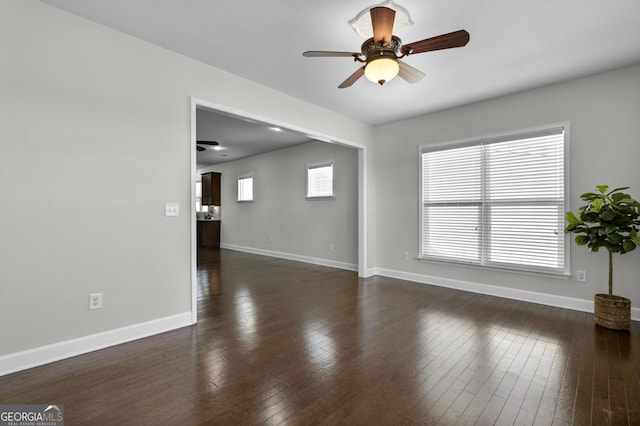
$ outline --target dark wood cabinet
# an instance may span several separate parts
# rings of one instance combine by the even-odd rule
[[[212,178],[210,173],[206,173],[201,175],[202,190],[202,194],[201,201],[203,205],[211,205],[212,198],[211,197],[211,184]]]
[[[197,228],[198,246],[205,247],[220,247],[220,221],[206,221],[202,220],[197,222]]]
[[[221,173],[213,172],[201,174],[202,189],[201,204],[207,206],[221,206]],[[198,220],[197,225],[197,244],[201,247],[220,247],[220,220]]]
[[[220,206],[221,204],[220,190],[221,184],[221,173],[212,172],[208,173],[201,174],[202,182],[202,205],[211,205]]]

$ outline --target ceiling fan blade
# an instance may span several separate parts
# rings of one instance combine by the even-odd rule
[[[363,66],[357,70],[343,82],[337,87],[342,88],[346,88],[351,86],[352,85],[360,78],[364,75],[365,66]]]
[[[413,84],[421,80],[425,75],[424,73],[417,69],[409,65],[402,61],[398,60],[399,68],[398,76],[406,81],[411,84]]]
[[[453,32],[437,36],[423,40],[407,44],[402,47],[402,52],[406,54],[407,52],[413,54],[445,49],[465,46],[468,42],[470,37],[468,31],[463,30]]]
[[[375,43],[381,43],[388,46],[391,43],[392,37],[393,26],[395,18],[395,10],[385,7],[375,7],[370,10],[374,39]]]
[[[204,141],[198,140],[196,143],[199,145],[203,145],[218,146],[219,144],[219,142],[215,141]]]
[[[196,147],[197,151],[202,152],[200,151],[205,151],[206,149],[200,146],[196,145]]]
[[[303,53],[303,56],[308,57],[347,57],[360,56],[362,53],[343,52],[325,51],[307,51]]]

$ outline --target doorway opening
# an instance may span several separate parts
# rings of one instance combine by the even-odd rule
[[[195,184],[198,177],[198,168],[196,152],[197,138],[197,111],[202,108],[216,113],[234,117],[238,119],[265,124],[274,127],[302,134],[313,140],[339,145],[357,150],[357,267],[358,275],[362,277],[367,275],[366,260],[366,237],[365,232],[366,226],[366,193],[365,166],[366,150],[364,146],[329,135],[323,134],[264,117],[209,102],[201,99],[191,98],[191,230],[191,311],[192,323],[197,323],[198,296],[197,257],[198,253],[197,240],[197,224],[195,207],[196,203]]]

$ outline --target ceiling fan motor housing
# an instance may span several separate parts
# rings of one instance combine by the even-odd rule
[[[398,59],[398,54],[402,45],[402,42],[400,38],[392,35],[391,43],[387,45],[382,45],[375,42],[374,38],[369,38],[362,44],[361,49],[362,54],[367,58],[367,61],[374,59],[378,56],[385,56],[394,58]]]

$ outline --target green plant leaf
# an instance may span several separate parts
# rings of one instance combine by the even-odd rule
[[[632,200],[630,196],[628,194],[622,193],[616,193],[611,195],[612,200],[616,203],[619,204],[619,203],[623,203],[625,199],[630,199]]]
[[[637,204],[638,202],[632,198],[627,196],[627,197],[620,200],[618,202],[622,204]]]
[[[609,186],[607,185],[596,185],[596,187],[603,195],[606,192]]]
[[[581,224],[581,221],[571,212],[566,212],[566,218],[570,225],[577,225]]]
[[[592,201],[593,199],[601,197],[601,195],[600,194],[590,193],[585,193],[581,194],[580,198],[585,201]]]
[[[590,213],[599,213],[601,210],[603,203],[603,199],[601,198],[596,198],[593,202],[591,206],[588,211]]]
[[[609,192],[609,195],[618,191],[626,190],[630,188],[631,187],[619,187],[614,189]],[[606,189],[605,190],[606,192]]]
[[[620,244],[623,240],[623,236],[619,234],[613,233],[612,234],[608,234],[607,239],[608,242],[615,245]]]
[[[636,247],[636,246],[635,242],[631,239],[625,239],[623,243],[623,248],[624,252],[629,252],[633,251]]]
[[[575,242],[579,245],[586,245],[590,240],[591,239],[587,236],[583,235],[577,235],[575,238]]]
[[[615,213],[608,210],[607,210],[600,212],[599,216],[601,220],[606,222],[611,221],[615,219],[616,215]]]
[[[598,213],[591,213],[584,211],[580,211],[579,215],[580,220],[587,223],[595,223],[599,222],[599,220]]]

